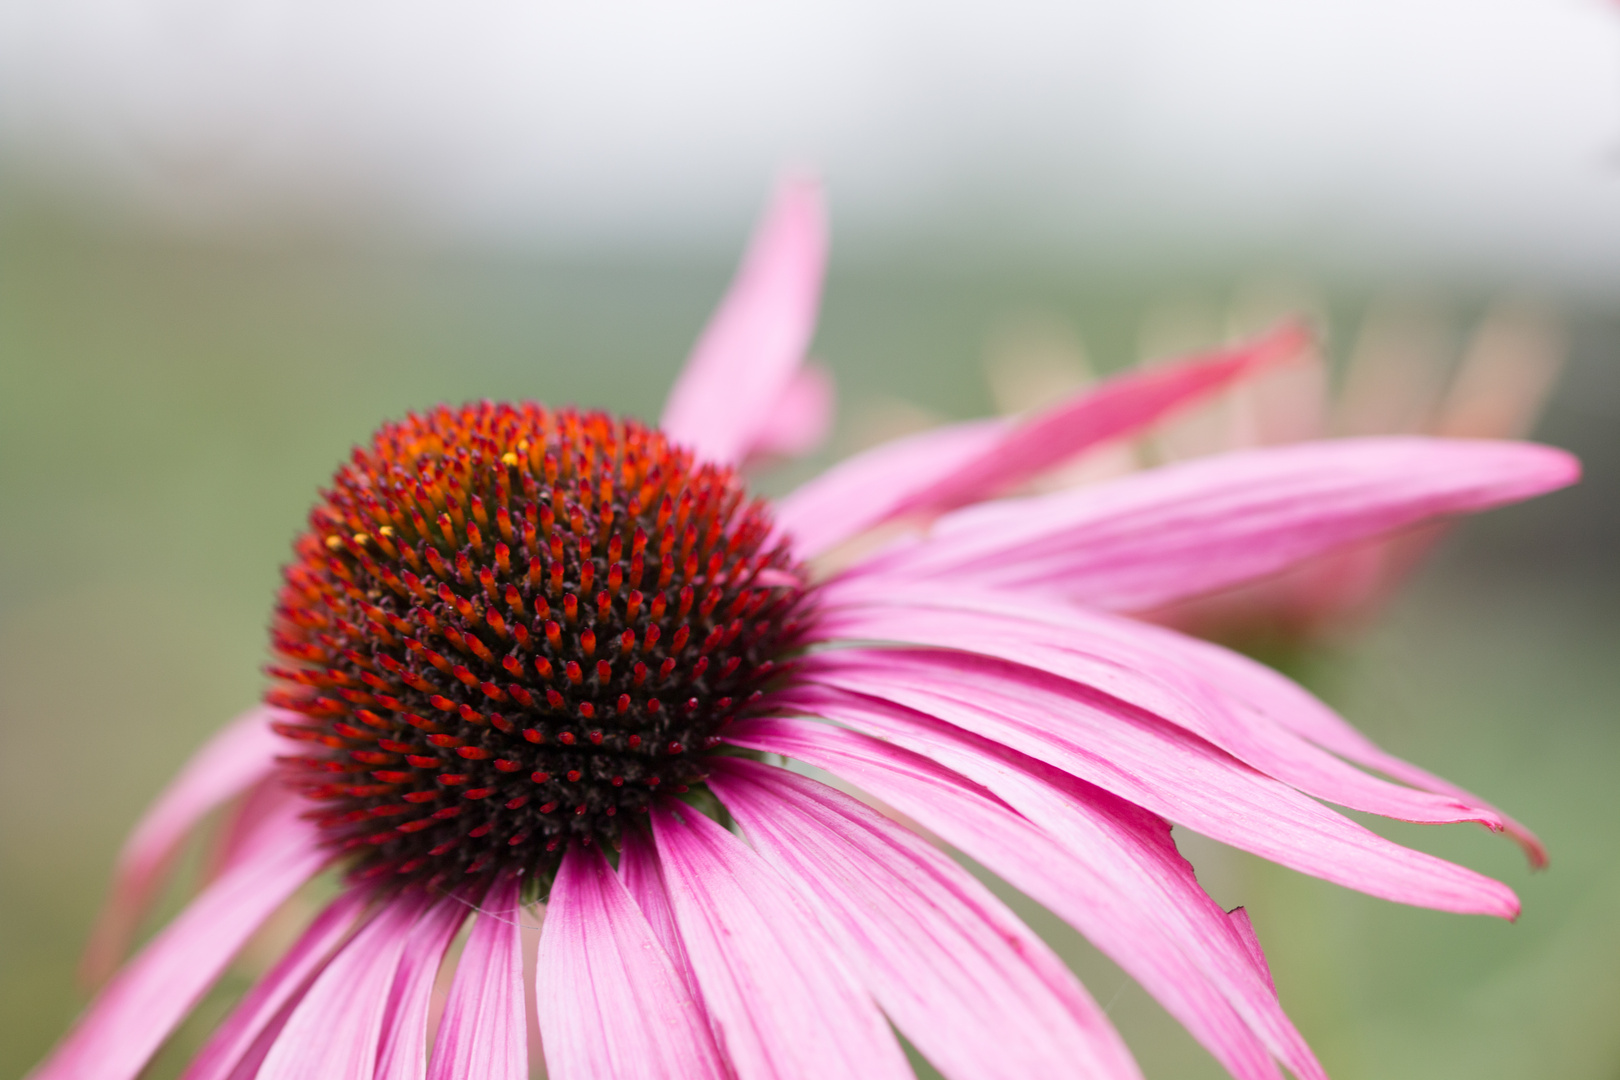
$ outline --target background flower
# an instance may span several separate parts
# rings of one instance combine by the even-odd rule
[[[1520,438],[1533,429],[1564,364],[1566,345],[1558,320],[1543,308],[1525,301],[1497,301],[1482,314],[1464,341],[1456,342],[1442,317],[1418,301],[1375,302],[1336,362],[1323,355],[1326,343],[1312,343],[1286,364],[1234,386],[1164,422],[1141,438],[1081,455],[1032,482],[1037,490],[1055,490],[1117,476],[1153,464],[1244,448],[1335,436],[1420,433],[1473,438]],[[1299,664],[1310,649],[1364,630],[1447,530],[1436,525],[1373,541],[1309,561],[1277,576],[1171,605],[1151,617],[1195,634],[1260,652],[1274,663]],[[999,330],[986,346],[986,374],[996,405],[1009,414],[1046,407],[1096,380],[1095,372],[1075,329],[1051,315],[1025,314]],[[1181,349],[1213,346],[1220,333],[1212,314],[1196,305],[1163,304],[1147,311],[1140,343],[1146,366]],[[1260,312],[1285,313],[1278,303],[1292,303],[1299,315],[1321,306],[1301,290],[1274,289],[1262,308],[1252,298],[1229,313],[1227,325],[1253,323]],[[865,414],[867,431],[894,434],[929,423],[914,407],[896,401]]]

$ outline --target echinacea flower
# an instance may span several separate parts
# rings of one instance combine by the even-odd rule
[[[1048,947],[935,841],[962,852],[1069,921],[1138,980],[1239,1080],[1324,1075],[1278,1000],[1248,917],[1212,902],[1174,846],[1171,822],[1334,882],[1406,904],[1513,918],[1518,901],[1504,884],[1381,838],[1324,803],[1419,822],[1480,822],[1540,851],[1532,835],[1483,801],[1381,751],[1301,688],[1241,656],[1129,617],[1407,524],[1518,500],[1572,482],[1577,465],[1561,451],[1519,443],[1390,438],[1322,442],[1213,457],[1041,497],[1004,494],[1086,446],[1122,436],[1290,351],[1298,334],[1121,378],[1024,422],[985,421],[936,431],[850,459],[774,506],[748,497],[737,469],[750,455],[802,446],[825,406],[825,384],[798,374],[816,308],[824,245],[817,189],[788,185],[675,390],[660,426],[531,404],[440,408],[386,425],[338,471],[297,544],[275,614],[273,691],[199,753],[138,825],[121,858],[95,963],[117,956],[182,836],[212,808],[239,796],[212,882],[105,986],[35,1080],[132,1080],[257,927],[303,884],[332,866],[345,871],[339,893],[219,1027],[186,1072],[188,1080],[312,1077],[513,1080],[527,1076],[531,994],[551,1078],[910,1076],[895,1028],[947,1077],[1140,1076],[1105,1014]],[[524,986],[523,927],[538,917],[545,903],[532,984]],[[929,524],[874,548],[851,543],[900,519]],[[435,1026],[433,985],[449,954],[455,970]],[[876,801],[887,813],[805,773],[812,765]]]

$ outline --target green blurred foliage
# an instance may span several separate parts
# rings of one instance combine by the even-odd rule
[[[279,568],[317,487],[380,419],[445,399],[533,397],[656,416],[664,391],[728,277],[723,263],[575,263],[384,250],[242,249],[137,238],[12,216],[0,241],[0,1074],[21,1075],[61,1033],[83,1001],[72,971],[123,832],[201,739],[260,693],[266,619]],[[1620,805],[1616,588],[1605,551],[1613,535],[1612,414],[1579,386],[1605,386],[1619,333],[1591,312],[1578,318],[1576,388],[1551,413],[1554,438],[1594,456],[1586,491],[1511,510],[1463,530],[1368,638],[1304,660],[1297,673],[1390,749],[1480,791],[1539,829],[1554,853],[1551,871],[1531,876],[1511,843],[1477,829],[1376,828],[1504,879],[1521,892],[1526,914],[1514,925],[1398,907],[1318,882],[1189,836],[1182,843],[1219,901],[1248,906],[1268,950],[1283,1000],[1336,1078],[1600,1080],[1620,1076]],[[1130,360],[1140,313],[1166,282],[1105,286],[1095,273],[899,264],[834,267],[817,351],[837,372],[844,406],[898,397],[951,417],[987,409],[978,358],[987,333],[1006,312],[1036,305],[1071,318],[1105,367]],[[1154,1078],[1220,1076],[1210,1059],[1133,984],[1053,918],[1016,902],[1075,964]],[[177,1045],[151,1072],[174,1076],[185,1056]],[[766,482],[778,490],[816,461]],[[178,1042],[194,1045],[205,1025],[193,1023]],[[202,1011],[217,1017],[227,1002],[220,993]]]

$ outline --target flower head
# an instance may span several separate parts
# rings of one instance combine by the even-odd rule
[[[1247,347],[1121,378],[1025,421],[964,424],[888,445],[846,462],[772,507],[748,497],[737,469],[749,457],[800,450],[825,423],[826,379],[803,373],[824,248],[816,189],[789,184],[673,395],[661,426],[528,404],[442,408],[385,426],[340,469],[297,545],[276,612],[271,696],[201,751],[130,837],[91,962],[110,965],[183,835],[212,807],[240,795],[212,883],[111,980],[35,1079],[132,1080],[255,928],[310,878],[333,866],[344,873],[339,893],[216,1030],[186,1077],[494,1078],[527,1077],[531,1006],[550,1077],[907,1077],[893,1025],[948,1077],[1139,1076],[1109,1019],[1053,953],[974,877],[910,825],[957,848],[1070,922],[1143,984],[1240,1080],[1324,1074],[1280,1005],[1252,925],[1209,899],[1174,846],[1172,822],[1317,876],[1396,901],[1512,918],[1518,902],[1506,885],[1377,837],[1322,802],[1419,822],[1473,821],[1512,832],[1539,859],[1535,837],[1483,801],[1381,751],[1295,684],[1237,654],[1128,617],[1415,522],[1518,500],[1574,480],[1568,456],[1528,444],[1407,439],[1348,440],[1231,454],[1038,497],[1003,497],[1053,465],[1270,364],[1301,341],[1287,329]],[[454,938],[472,924],[433,1030],[433,983]],[[532,987],[524,984],[523,927],[541,918],[544,906]],[[790,766],[821,768],[890,810],[889,815]],[[899,521],[927,526],[863,545]]]
[[[312,751],[287,760],[304,795],[323,804],[317,822],[337,850],[359,854],[358,876],[439,885],[505,869],[548,883],[571,839],[615,848],[626,817],[647,811],[657,797],[703,781],[703,753],[721,743],[719,732],[762,694],[781,658],[798,643],[806,581],[761,501],[749,500],[733,467],[699,463],[655,429],[602,415],[485,403],[388,424],[341,469],[296,546],[277,614],[273,648],[284,660],[268,702],[303,716],[272,727]]]

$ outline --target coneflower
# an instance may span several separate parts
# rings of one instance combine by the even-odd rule
[[[550,1077],[908,1077],[895,1028],[948,1078],[1140,1075],[1108,1019],[1058,958],[981,883],[909,825],[968,855],[1072,924],[1144,986],[1240,1080],[1324,1074],[1280,1005],[1252,926],[1207,897],[1171,840],[1172,822],[1310,874],[1398,902],[1513,918],[1519,905],[1506,885],[1378,837],[1322,803],[1423,823],[1473,821],[1514,833],[1538,859],[1535,838],[1484,802],[1380,751],[1297,685],[1234,653],[1128,618],[1407,524],[1510,502],[1572,482],[1578,467],[1565,453],[1528,444],[1407,438],[1321,442],[1199,460],[1057,494],[1016,499],[1005,493],[1088,446],[1122,436],[1290,351],[1297,333],[1113,381],[1027,421],[964,424],[877,449],[843,464],[774,506],[749,496],[737,468],[752,454],[802,445],[825,412],[826,385],[800,368],[817,306],[824,242],[818,189],[800,182],[785,189],[657,426],[532,403],[439,408],[385,425],[338,470],[296,545],[275,612],[268,699],[205,746],[135,830],[122,859],[91,966],[113,964],[182,837],[215,805],[242,797],[216,879],[112,979],[34,1077],[41,1080],[133,1080],[257,927],[315,874],[341,870],[343,889],[214,1033],[186,1077],[518,1079],[529,1074],[521,925],[545,907],[533,993]],[[440,1020],[430,1033],[432,986],[453,939],[471,921]],[[790,765],[821,768],[893,811],[891,817]]]

